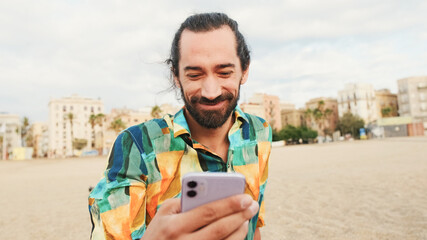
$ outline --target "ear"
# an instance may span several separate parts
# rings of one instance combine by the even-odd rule
[[[240,84],[242,85],[247,82],[249,71],[249,65],[246,70],[243,72],[241,82]]]

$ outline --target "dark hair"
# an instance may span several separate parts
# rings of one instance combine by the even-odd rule
[[[238,25],[236,21],[230,18],[224,13],[203,13],[199,14],[196,14],[189,17],[183,22],[178,30],[175,34],[172,44],[171,48],[170,57],[165,62],[170,66],[171,74],[177,76],[179,75],[179,68],[180,48],[179,46],[182,33],[185,29],[187,29],[193,32],[205,32],[217,29],[225,25],[230,27],[234,34],[236,39],[236,47],[238,58],[239,56],[242,71],[247,70],[250,62],[250,52],[243,36],[238,29]],[[175,85],[174,81],[171,82],[176,86]]]

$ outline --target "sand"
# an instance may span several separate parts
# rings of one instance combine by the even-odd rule
[[[427,239],[427,137],[412,137],[312,145],[289,146],[273,148],[270,163],[270,173],[266,194],[266,226],[261,229],[263,239],[271,240],[296,239]],[[91,227],[87,207],[88,187],[97,183],[106,165],[106,157],[44,160],[31,160],[15,162],[7,161],[0,161],[0,240],[14,239],[88,239]]]

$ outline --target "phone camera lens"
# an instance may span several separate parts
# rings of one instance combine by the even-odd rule
[[[191,198],[196,196],[197,194],[197,192],[193,190],[191,190],[187,192],[188,197],[192,197]]]
[[[187,183],[188,187],[191,188],[195,188],[197,186],[197,182],[193,181],[191,181]]]

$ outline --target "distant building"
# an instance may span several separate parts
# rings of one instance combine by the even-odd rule
[[[79,139],[88,141],[86,145],[82,150],[91,150],[95,137],[92,133],[100,130],[100,126],[96,125],[94,132],[89,121],[91,114],[96,115],[100,113],[104,113],[104,105],[101,100],[82,97],[77,95],[73,95],[70,97],[66,97],[58,99],[51,99],[49,103],[49,157],[61,157],[72,156],[74,153],[72,134],[74,139],[74,140]]]
[[[269,95],[260,93],[256,93],[249,99],[249,103],[245,103],[240,105],[241,109],[245,112],[264,118],[272,127],[273,129],[278,130],[282,128],[280,100],[278,96]]]
[[[408,117],[390,117],[378,119],[378,121],[370,126],[372,137],[376,138],[393,137],[416,136],[424,136],[424,128],[422,122],[414,122],[412,117],[406,116]]]
[[[39,158],[42,157],[47,157],[49,148],[49,137],[48,124],[43,122],[36,122],[38,123],[33,123],[30,128],[29,135],[30,133],[32,137],[33,157]]]
[[[239,105],[242,110],[243,111],[250,114],[255,115],[260,117],[265,118],[265,111],[264,106],[260,104],[250,103],[243,103]]]
[[[331,111],[328,116],[324,117],[323,121],[319,125],[319,122],[315,120],[313,116],[307,117],[306,116],[307,126],[317,131],[318,131],[319,135],[324,135],[325,130],[330,136],[334,132],[337,125],[339,119],[338,110],[338,103],[337,99],[322,97],[314,98],[309,100],[306,104],[306,109],[311,109],[312,111],[319,108],[319,103],[322,102],[324,103],[320,110],[324,112],[328,109]]]
[[[116,118],[120,118],[125,125],[125,127],[129,127],[146,121],[152,119],[151,112],[151,108],[143,108],[139,110],[130,109],[126,108],[113,108],[110,113],[106,116],[107,128],[111,122]]]
[[[281,113],[282,127],[284,127],[288,125],[293,125],[291,126],[299,127],[305,125],[305,109],[284,109],[286,110],[281,110]]]
[[[0,113],[0,134],[1,142],[0,146],[1,150],[1,160],[10,159],[9,155],[12,153],[14,148],[21,147],[21,126],[20,117],[17,115],[6,113]]]
[[[375,92],[371,84],[359,83],[355,83],[353,84],[346,84],[345,89],[338,91],[338,111],[339,117],[342,117],[345,113],[349,112],[353,114],[358,116],[364,120],[365,124],[371,123],[379,118],[375,96]]]
[[[427,135],[427,76],[422,77],[412,77],[401,79],[397,81],[398,85],[398,94],[399,112],[400,116],[411,116],[415,121],[422,122],[425,130],[425,134]]]
[[[288,102],[280,102],[280,105],[281,111],[288,110],[295,110],[296,108],[295,109],[295,104]]]
[[[395,94],[391,93],[389,89],[383,89],[379,90],[376,90],[375,92],[377,107],[378,112],[378,116],[383,117],[394,117],[398,116],[398,101],[397,94]]]

